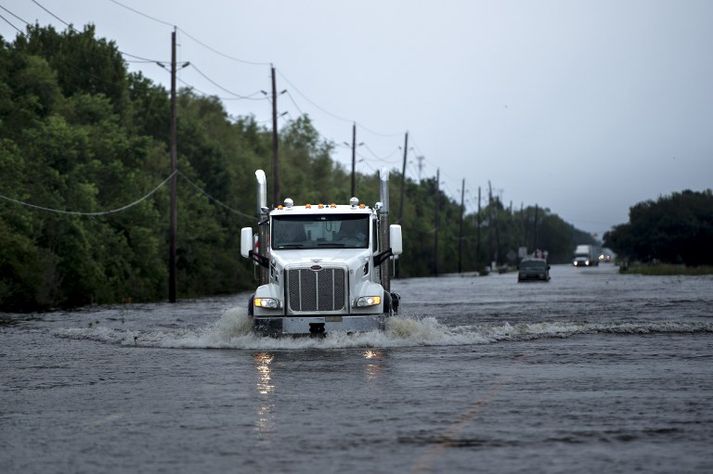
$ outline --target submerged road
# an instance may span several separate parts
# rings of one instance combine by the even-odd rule
[[[3,472],[496,472],[713,472],[713,277],[649,277],[618,274],[611,264],[589,269],[553,265],[550,283],[516,283],[516,274],[398,280],[392,286],[402,294],[402,315],[390,321],[387,332],[354,336],[331,335],[323,339],[258,338],[246,332],[246,295],[178,303],[105,307],[37,315],[0,315],[0,464]]]

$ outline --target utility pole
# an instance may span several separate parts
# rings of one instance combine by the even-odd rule
[[[279,203],[280,190],[279,169],[278,148],[277,109],[276,71],[274,66],[271,65],[271,76],[272,98],[272,129],[273,169],[273,204],[275,205]]]
[[[459,229],[458,250],[458,273],[462,273],[462,252],[463,234],[464,216],[465,212],[464,203],[465,180],[463,177],[462,181],[461,194],[461,206],[460,225]]]
[[[480,255],[481,241],[481,188],[479,185],[478,190],[477,215],[476,216],[476,270],[480,271],[479,259]]]
[[[399,218],[398,223],[401,224],[403,218],[403,214],[405,190],[405,175],[407,162],[408,144],[408,132],[406,132],[405,135],[404,149],[402,170],[401,181],[400,199],[399,214]]]
[[[351,180],[351,195],[352,197],[356,196],[355,168],[356,159],[356,124],[354,121],[352,129],[352,157]]]
[[[170,109],[170,153],[171,169],[172,175],[170,185],[170,219],[169,242],[169,302],[176,303],[176,244],[177,222],[177,178],[176,174],[177,168],[177,144],[176,109],[176,29],[174,26],[174,30],[171,35],[171,86]]]
[[[538,239],[538,204],[535,205],[534,227],[534,236],[533,251],[537,251]]]
[[[491,183],[492,182],[488,181],[489,192],[488,201],[488,227],[489,247],[488,264],[492,263],[495,254],[494,247],[494,239],[493,241],[494,234],[493,227],[494,221],[493,223],[492,192],[492,188]]]
[[[418,162],[418,178],[419,184],[421,181],[421,175],[423,167],[423,162],[425,158],[424,156],[417,156],[416,158]]]
[[[435,215],[435,224],[434,247],[434,275],[438,277],[438,237],[440,225],[440,217],[439,213],[440,209],[440,170],[438,167],[437,171],[436,182],[436,192]]]

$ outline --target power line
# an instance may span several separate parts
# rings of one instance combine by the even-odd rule
[[[212,79],[199,69],[194,63],[190,63],[190,66],[200,75],[209,82],[218,88],[234,96],[238,99],[251,100],[265,100],[264,97],[255,98],[250,96],[254,96],[260,93],[259,91],[253,93],[249,95],[244,95],[236,93],[226,88]]]
[[[19,200],[0,194],[0,198],[13,203],[40,210],[66,215],[89,216],[99,216],[117,213],[128,209],[140,203],[152,195],[168,182],[177,172],[173,172],[157,186],[147,194],[133,202],[124,206],[106,211],[88,212],[63,210],[41,206]]]
[[[38,6],[43,10],[62,23],[66,26],[71,29],[73,29],[73,27],[68,23],[53,13],[42,5],[37,1],[35,0],[30,0]]]
[[[229,206],[211,195],[201,188],[196,184],[181,171],[177,171],[180,176],[186,180],[192,187],[211,200],[228,210],[236,214],[250,219],[255,217],[237,210]]]
[[[156,22],[167,26],[174,27],[187,37],[212,52],[227,59],[240,63],[259,66],[268,66],[272,64],[268,62],[252,61],[239,58],[225,53],[215,48],[200,40],[183,29],[174,24],[143,12],[116,0],[108,0],[116,5]],[[355,123],[361,128],[367,132],[382,137],[392,137],[399,136],[401,133],[382,133],[372,129],[359,122],[337,115],[322,107],[308,97],[287,78],[279,71],[276,72],[305,100],[322,112],[335,119],[346,122]],[[203,73],[194,66],[197,72],[217,87],[240,99],[259,100],[263,99],[252,98],[235,93],[218,84]],[[44,7],[35,0],[31,0],[41,8],[71,29],[74,28],[72,26]],[[147,62],[159,62],[126,53],[121,53],[139,60]],[[290,97],[293,103],[303,116],[305,115],[294,99],[294,97]],[[17,28],[5,19],[8,23],[16,29]],[[200,91],[198,88],[192,87],[196,90]]]
[[[396,163],[400,161],[398,160],[386,160],[389,158],[399,151],[402,148],[398,147],[397,147],[390,153],[388,155],[382,156],[377,155],[365,142],[364,146],[367,151],[376,159],[383,162],[388,163]]]
[[[21,30],[7,19],[4,16],[0,15],[0,19],[4,20],[4,21],[17,31],[18,31],[19,34],[24,36],[24,32]]]
[[[21,21],[27,25],[31,24],[25,20],[6,8],[4,6],[0,5],[0,8],[11,15],[17,19]]]
[[[300,115],[307,115],[301,109],[297,103],[294,98],[289,91],[290,90],[287,90],[287,94],[289,99],[290,99],[293,104],[297,109],[299,111]]]
[[[401,134],[384,134],[373,130],[354,120],[335,114],[324,108],[312,100],[307,96],[279,70],[277,72],[283,80],[297,92],[301,97],[323,113],[339,121],[351,123],[356,123],[361,128],[370,133],[384,137],[389,137],[398,136]]]
[[[365,131],[366,131],[374,135],[375,135],[388,138],[395,137],[400,136],[404,135],[400,132],[390,133],[381,133],[367,127],[361,123],[357,121],[357,126]]]
[[[379,163],[392,164],[390,165],[396,164],[397,161],[390,161],[382,160],[377,158],[373,158],[366,156],[358,151],[357,150],[356,155],[363,159],[363,161],[373,162],[376,161],[381,162]]]
[[[335,119],[345,122],[354,123],[353,119],[349,119],[335,114],[325,109],[310,99],[298,88],[286,77],[280,71],[276,71],[282,78],[289,85],[305,100],[322,112],[330,116]]]
[[[263,66],[270,66],[272,63],[266,62],[250,61],[235,57],[222,52],[216,49],[205,43],[193,36],[183,29],[179,27],[177,27],[182,33],[195,42],[207,49],[218,55],[230,60],[241,63],[250,65]]]
[[[175,25],[171,23],[152,16],[142,12],[129,6],[122,3],[116,0],[108,0],[111,2],[119,6],[135,13],[156,22],[170,27],[174,27]]]
[[[154,59],[151,59],[136,55],[128,53],[124,51],[118,50],[121,55],[133,58],[137,60],[140,60],[144,62],[147,62],[162,63],[162,61]]]

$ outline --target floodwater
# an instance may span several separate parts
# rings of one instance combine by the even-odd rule
[[[0,469],[4,472],[556,472],[713,472],[713,277],[648,277],[618,274],[611,264],[589,269],[553,265],[550,283],[516,283],[516,274],[469,277],[448,276],[394,281],[393,288],[402,294],[402,315],[390,321],[387,332],[351,336],[335,334],[322,339],[257,338],[246,331],[246,294],[180,303],[105,307],[37,315],[0,315]]]

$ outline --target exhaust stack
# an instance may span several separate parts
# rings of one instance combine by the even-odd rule
[[[257,183],[257,206],[258,228],[258,254],[268,258],[269,234],[269,209],[267,206],[267,179],[264,171],[260,169],[255,171]],[[263,284],[268,283],[269,277],[268,269],[261,266],[259,267],[260,283]]]
[[[264,171],[260,169],[255,171],[255,175],[258,183],[257,190],[257,215],[259,219],[266,211],[267,207],[267,183],[266,176]]]
[[[380,235],[380,251],[385,251],[390,248],[389,217],[389,191],[388,187],[389,173],[388,169],[382,168],[379,173],[380,189],[380,194],[381,208],[379,209]],[[381,265],[380,273],[381,277],[381,283],[385,291],[390,292],[391,262],[392,258],[386,258]]]
[[[388,188],[389,172],[386,168],[382,168],[379,172],[380,184],[380,200],[382,204],[381,213],[388,214],[389,210],[389,190]]]

